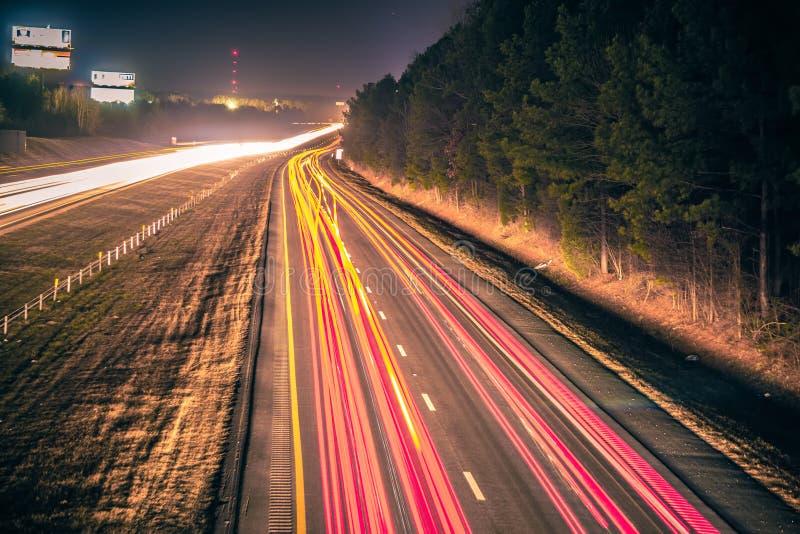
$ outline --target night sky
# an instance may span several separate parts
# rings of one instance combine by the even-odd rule
[[[234,46],[240,49],[238,82],[241,96],[263,97],[297,95],[317,95],[347,98],[365,83],[389,73],[399,76],[413,56],[437,40],[458,18],[470,0],[399,0],[388,2],[362,0],[346,2],[288,1],[239,2],[232,0],[214,2],[151,2],[136,0],[109,0],[105,2],[70,2],[17,0],[5,3],[0,19],[6,38],[2,40],[4,63],[10,62],[11,25],[46,26],[73,29],[73,69],[69,76],[71,81],[88,80],[91,69],[129,71],[137,73],[137,87],[159,91],[181,91],[200,96],[228,93],[230,89],[230,51]]]

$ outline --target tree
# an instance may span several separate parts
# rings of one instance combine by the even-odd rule
[[[555,27],[559,37],[547,50],[546,57],[554,75],[552,80],[534,79],[515,120],[522,142],[516,150],[517,159],[524,162],[535,172],[547,174],[553,181],[551,190],[559,199],[559,220],[561,224],[564,251],[567,256],[579,253],[578,249],[596,250],[599,257],[600,272],[606,272],[608,263],[608,232],[607,207],[609,199],[618,194],[619,187],[606,176],[607,160],[603,151],[595,142],[597,133],[612,118],[600,101],[601,87],[610,78],[611,68],[605,51],[616,40],[626,41],[634,34],[643,15],[643,2],[610,2],[599,0],[583,0],[571,9],[565,5],[560,6]],[[579,258],[571,264],[580,272],[589,273],[585,266],[577,269]]]
[[[348,100],[349,110],[345,116],[348,126],[343,136],[345,148],[354,160],[379,168],[385,167],[387,163],[386,150],[387,142],[383,125],[390,113],[397,88],[397,83],[391,75],[387,75],[377,83],[366,84],[362,90],[357,92],[356,97]]]

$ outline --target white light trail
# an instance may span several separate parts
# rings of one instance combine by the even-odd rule
[[[4,215],[28,208],[79,194],[97,190],[112,190],[166,174],[201,165],[247,156],[254,156],[279,152],[292,149],[340,129],[343,125],[339,123],[275,142],[256,142],[207,145],[186,149],[163,155],[114,163],[72,172],[13,182],[0,185],[0,215]]]

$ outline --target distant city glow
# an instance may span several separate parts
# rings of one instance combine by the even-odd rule
[[[228,100],[226,104],[226,107],[230,110],[234,110],[238,108],[238,104],[234,101],[232,100]]]

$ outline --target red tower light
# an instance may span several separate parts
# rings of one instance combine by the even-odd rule
[[[238,62],[239,50],[238,48],[231,49],[231,54],[232,68],[231,72],[234,76],[238,74]],[[231,91],[233,95],[237,94],[238,87],[237,86],[238,83],[236,79],[231,79]]]

